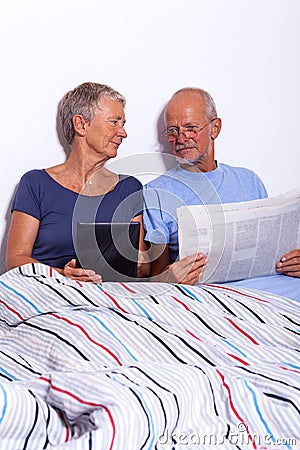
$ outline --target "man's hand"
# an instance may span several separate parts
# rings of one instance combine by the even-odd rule
[[[277,262],[276,266],[276,270],[281,273],[283,273],[286,275],[294,277],[300,277],[300,249],[296,249],[287,253],[281,257],[279,262]]]
[[[76,267],[76,259],[72,259],[65,265],[63,271],[63,275],[71,279],[84,282],[91,282],[97,284],[102,282],[102,277],[94,271],[89,269],[84,269]]]
[[[204,269],[207,260],[206,256],[201,253],[197,253],[186,257],[169,265],[164,272],[154,277],[151,277],[151,281],[163,282],[172,283],[178,283],[192,285],[196,283],[199,279]]]

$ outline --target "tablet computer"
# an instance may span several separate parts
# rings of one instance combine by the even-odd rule
[[[140,228],[140,222],[130,222],[128,223],[77,223],[77,229],[76,244],[77,266],[89,269],[93,269],[97,273],[101,274],[103,281],[134,281],[137,274],[137,268]]]

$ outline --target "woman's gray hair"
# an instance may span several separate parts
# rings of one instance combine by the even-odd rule
[[[181,93],[188,92],[201,96],[204,100],[206,109],[205,113],[207,117],[208,121],[218,117],[217,115],[217,111],[215,103],[213,99],[209,93],[203,89],[195,87],[186,87],[179,90],[174,93],[171,99]]]
[[[72,119],[75,114],[78,114],[84,117],[89,123],[94,117],[100,101],[103,96],[109,96],[112,100],[119,101],[125,108],[126,98],[112,88],[106,85],[92,82],[87,82],[78,86],[65,94],[59,104],[58,111],[58,116],[62,131],[68,143],[71,144],[74,138],[75,132]]]

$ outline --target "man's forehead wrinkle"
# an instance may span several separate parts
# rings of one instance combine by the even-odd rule
[[[182,109],[173,110],[173,108],[167,111],[166,118],[167,123],[171,125],[174,124],[182,124],[182,125],[201,121],[205,116],[203,109],[199,105],[197,108],[191,107],[193,106],[188,106]]]

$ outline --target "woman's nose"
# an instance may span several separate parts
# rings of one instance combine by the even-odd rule
[[[127,133],[124,127],[125,126],[120,126],[119,130],[118,131],[118,135],[123,138],[126,138],[127,137]]]

